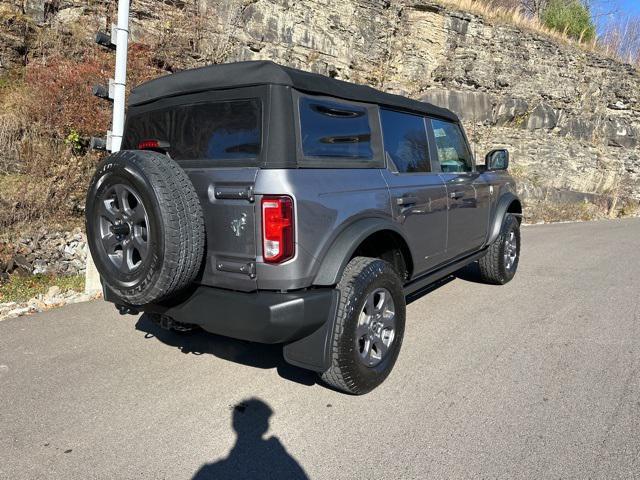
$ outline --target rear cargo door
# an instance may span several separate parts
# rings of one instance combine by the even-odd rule
[[[202,206],[206,230],[206,255],[201,280],[202,284],[243,291],[255,290],[257,286],[255,275],[256,245],[256,209],[253,193],[256,176],[264,157],[263,138],[263,120],[268,102],[268,91],[260,86],[248,89],[205,92],[162,99],[146,105],[130,108],[122,148],[135,149],[149,140],[156,140],[167,146],[167,154],[185,169],[194,185]]]
[[[204,214],[206,234],[206,262],[201,283],[207,285],[246,291],[254,290],[257,286],[255,275],[256,245],[256,208],[253,195],[254,184],[258,168],[221,168],[219,169],[186,169],[198,193]]]

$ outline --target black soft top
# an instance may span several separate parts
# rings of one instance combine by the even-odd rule
[[[458,122],[458,117],[449,110],[401,96],[385,93],[367,86],[359,85],[280,65],[270,61],[247,61],[241,62],[215,65],[189,70],[155,79],[140,85],[131,92],[129,106],[144,104],[162,98],[205,91],[262,85],[280,85],[287,86],[306,93],[325,95],[348,100],[389,106],[435,116]]]

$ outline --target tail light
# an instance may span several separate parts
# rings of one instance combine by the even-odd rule
[[[270,263],[280,263],[293,257],[295,252],[294,237],[294,227],[293,202],[291,198],[287,196],[265,196],[262,200],[263,244],[263,257],[265,262]]]
[[[160,152],[165,154],[169,149],[171,145],[167,142],[162,140],[152,139],[147,140],[143,140],[139,142],[138,146],[138,150],[151,150]]]

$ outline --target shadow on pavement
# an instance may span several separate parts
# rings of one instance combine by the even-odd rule
[[[416,292],[411,294],[406,297],[406,301],[407,305],[422,298],[430,293],[447,284],[456,279],[456,277],[452,275],[444,278],[419,290]]]
[[[174,331],[165,330],[151,320],[147,314],[143,314],[136,323],[136,329],[146,333],[145,338],[154,338],[167,345],[178,348],[182,353],[197,355],[213,355],[221,359],[261,369],[271,369],[276,368],[278,373],[281,377],[294,382],[309,386],[316,384],[316,376],[313,372],[290,365],[283,358],[281,345],[269,345],[256,343],[215,335],[199,329],[189,333],[178,333]]]
[[[198,472],[193,476],[193,480],[254,479],[308,479],[306,473],[296,460],[290,455],[277,437],[263,438],[269,429],[269,420],[274,412],[268,404],[257,398],[252,398],[236,404],[233,408],[232,424],[237,436],[236,442],[226,458],[202,466]]]
[[[478,262],[476,261],[464,267],[458,271],[453,274],[458,279],[474,283],[479,283],[487,285],[487,283],[481,280]]]

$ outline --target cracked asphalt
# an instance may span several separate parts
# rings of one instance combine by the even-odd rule
[[[284,364],[278,347],[262,346],[201,333],[186,336],[160,331],[145,318],[119,316],[111,305],[98,301],[0,322],[0,479],[135,479],[298,478],[324,479],[381,478],[640,478],[640,219],[524,227],[523,256],[515,281],[503,287],[478,284],[471,268],[409,305],[405,343],[394,371],[383,385],[364,397],[347,396],[316,384],[314,375]]]

